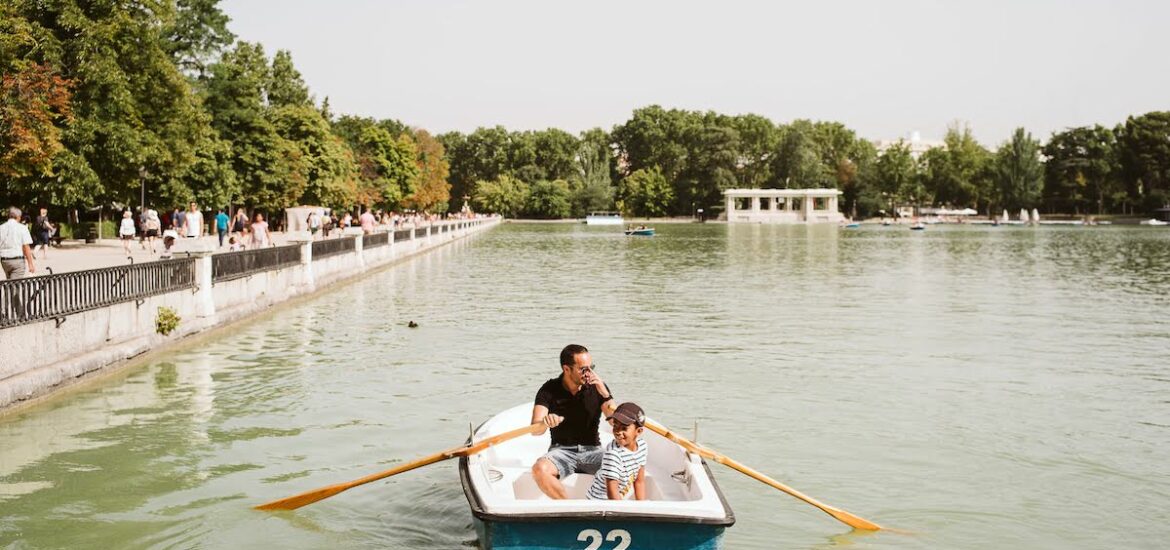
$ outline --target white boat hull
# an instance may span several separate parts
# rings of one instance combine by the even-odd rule
[[[531,466],[549,447],[549,435],[526,436],[506,442],[459,461],[460,477],[479,532],[482,549],[515,550],[582,548],[613,550],[619,548],[631,550],[652,548],[711,549],[719,547],[724,529],[734,524],[734,517],[704,461],[670,441],[647,430],[642,435],[648,446],[646,481],[647,500],[603,501],[586,499],[585,494],[594,477],[590,474],[571,474],[563,482],[571,497],[566,500],[551,500],[541,493],[532,477]],[[473,439],[478,440],[525,425],[531,419],[531,403],[516,406],[495,416],[476,430]],[[601,422],[601,444],[606,446],[612,439],[608,424]]]

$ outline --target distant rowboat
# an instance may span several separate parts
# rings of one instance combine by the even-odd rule
[[[564,500],[550,500],[539,490],[531,474],[532,464],[546,452],[550,442],[549,433],[538,436],[521,436],[459,460],[461,482],[472,512],[481,547],[485,550],[538,550],[558,548],[617,549],[675,549],[707,550],[719,548],[724,530],[734,524],[734,517],[704,460],[671,441],[647,429],[642,435],[648,446],[646,473],[647,500],[586,500],[585,494],[593,480],[593,475],[573,474],[562,480],[571,498]],[[525,403],[499,413],[475,430],[471,440],[477,441],[526,425],[530,419],[533,404]],[[613,440],[610,427],[603,421],[599,427],[602,447]]]
[[[651,236],[655,234],[655,229],[651,227],[652,228],[644,228],[630,229],[624,231],[625,235],[632,236]]]

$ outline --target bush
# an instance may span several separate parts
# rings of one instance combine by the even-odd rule
[[[173,308],[162,306],[157,309],[156,324],[156,331],[164,336],[168,335],[177,328],[181,320],[178,314]]]

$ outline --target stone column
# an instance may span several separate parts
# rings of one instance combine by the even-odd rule
[[[354,252],[359,269],[365,269],[365,264],[363,250],[363,239],[364,231],[359,227],[352,227],[346,229],[346,236],[350,236],[354,238]]]
[[[725,211],[728,216],[728,221],[731,221],[731,216],[735,210],[735,201],[733,197],[729,195],[725,195]]]
[[[216,312],[212,286],[213,280],[213,250],[205,246],[197,246],[197,248],[190,251],[190,255],[195,259],[195,282],[196,286],[195,299],[195,309],[197,317],[202,318],[213,317]]]
[[[296,244],[300,246],[300,265],[302,274],[300,284],[301,292],[310,292],[315,289],[315,277],[312,265],[312,240],[310,236],[306,235],[296,235],[289,238],[290,243]]]
[[[815,202],[812,196],[807,195],[803,197],[804,204],[803,213],[803,221],[808,221],[813,219],[812,213],[814,208]]]

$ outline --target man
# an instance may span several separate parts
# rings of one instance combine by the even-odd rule
[[[22,215],[21,209],[11,206],[8,210],[8,220],[0,226],[0,265],[7,279],[17,279],[25,277],[35,272],[34,258],[31,246],[33,242],[29,230],[20,222]]]
[[[229,218],[223,208],[220,208],[215,217],[216,230],[218,235],[219,242],[219,246],[223,248],[225,236],[228,230]]]
[[[202,236],[203,226],[203,218],[202,214],[197,207],[197,203],[191,201],[188,212],[184,215],[186,228],[185,237],[190,238],[198,238]]]
[[[598,431],[601,414],[611,415],[616,407],[612,393],[595,371],[590,352],[583,346],[572,344],[563,349],[560,355],[561,375],[545,382],[537,393],[532,415],[532,423],[540,422],[552,429],[550,450],[534,464],[532,471],[535,481],[544,494],[553,499],[564,499],[568,497],[561,480],[574,473],[594,474],[600,468],[603,456]]]

